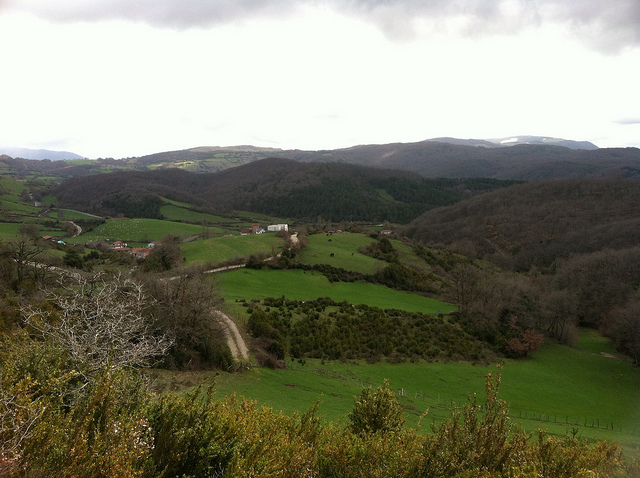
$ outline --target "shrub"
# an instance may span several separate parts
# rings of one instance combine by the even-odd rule
[[[359,435],[379,432],[386,433],[400,431],[406,420],[402,416],[403,410],[397,401],[395,395],[388,387],[388,382],[386,379],[384,383],[374,393],[370,387],[364,388],[359,397],[354,398],[354,406],[348,417],[349,419],[349,429],[354,433]]]

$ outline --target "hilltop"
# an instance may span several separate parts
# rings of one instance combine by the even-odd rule
[[[556,177],[598,177],[618,175],[631,178],[640,175],[640,148],[598,148],[593,143],[534,136],[520,136],[487,140],[439,138],[419,142],[361,145],[338,149],[312,151],[242,146],[224,147],[206,146],[124,159],[102,158],[95,160],[39,161],[3,157],[2,162],[13,171],[35,171],[63,177],[69,177],[116,171],[145,171],[174,168],[200,173],[216,172],[270,157],[312,163],[334,162],[408,171],[430,178],[484,177],[498,179],[523,180],[546,179]]]
[[[83,159],[83,156],[67,151],[55,151],[44,149],[35,149],[16,147],[4,146],[0,146],[0,155],[5,155],[11,157],[21,158],[31,160],[40,160],[47,159],[55,161],[79,159]]]

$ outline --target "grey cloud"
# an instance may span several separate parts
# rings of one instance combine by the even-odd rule
[[[614,121],[614,123],[622,125],[639,125],[640,123],[640,117],[632,117],[630,118],[625,118],[619,119]]]
[[[289,16],[300,6],[315,5],[327,6],[337,11],[374,23],[392,39],[407,40],[418,34],[416,19],[431,19],[435,29],[447,30],[446,20],[453,16],[463,20],[463,35],[474,36],[514,33],[525,27],[535,27],[548,23],[562,25],[577,38],[592,47],[604,52],[617,52],[627,47],[640,46],[640,1],[636,0],[377,0],[120,0],[68,0],[61,2],[46,0],[0,0],[0,8],[27,11],[51,20],[63,22],[123,19],[176,29],[206,27],[253,18]]]
[[[124,20],[144,23],[154,26],[179,29],[207,27],[241,20],[254,17],[277,16],[286,16],[294,11],[298,2],[292,2],[285,0],[107,0],[69,0],[62,2],[54,2],[50,0],[0,0],[0,9],[4,5],[5,10],[26,11],[50,21],[66,23],[79,21],[94,22],[109,20]]]
[[[333,0],[333,4],[367,17],[378,24],[389,36],[401,39],[416,34],[413,19],[431,19],[437,24],[452,16],[464,19],[462,33],[471,36],[484,36],[496,34],[512,34],[526,27],[538,27],[548,23],[562,26],[572,35],[590,47],[606,53],[614,53],[626,48],[640,45],[640,0],[519,0],[515,1],[505,0],[351,0],[347,2]]]

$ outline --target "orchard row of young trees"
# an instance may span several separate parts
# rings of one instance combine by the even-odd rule
[[[420,313],[412,313],[399,310],[385,310],[365,305],[353,305],[347,302],[337,303],[326,297],[304,302],[279,298],[268,298],[261,303],[245,303],[249,311],[248,327],[258,346],[279,360],[283,360],[287,356],[297,359],[316,358],[331,360],[353,360],[364,359],[370,362],[377,362],[384,357],[391,362],[402,362],[408,360],[464,360],[486,363],[496,358],[496,351],[470,334],[455,320],[446,316],[435,317]],[[265,364],[278,365],[265,357]]]

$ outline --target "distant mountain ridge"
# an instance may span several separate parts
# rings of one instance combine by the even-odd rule
[[[509,146],[517,144],[542,144],[565,147],[570,149],[589,150],[599,149],[597,145],[588,141],[582,141],[568,140],[559,138],[540,136],[531,136],[523,135],[525,136],[520,136],[501,138],[488,139],[488,141],[497,143],[504,146]]]
[[[137,164],[149,168],[177,167],[197,172],[213,172],[240,165],[268,156],[295,160],[301,162],[335,162],[415,172],[425,177],[436,178],[484,177],[498,179],[523,180],[570,177],[588,177],[615,176],[634,177],[640,175],[640,150],[636,148],[599,148],[593,143],[538,136],[520,136],[487,140],[438,138],[412,143],[400,143],[361,145],[341,149],[309,151],[305,150],[285,150],[273,148],[239,147],[226,148],[218,147],[204,147],[145,156],[136,159]]]
[[[44,149],[35,149],[16,147],[4,146],[0,146],[0,153],[14,158],[20,158],[34,160],[39,160],[48,159],[54,161],[79,159],[83,159],[84,157],[72,152],[64,151],[55,151]]]
[[[434,138],[428,141],[441,142],[469,146],[496,147],[512,146],[522,144],[542,145],[559,146],[571,149],[584,150],[592,150],[599,149],[597,145],[588,141],[577,141],[545,136],[519,135],[521,136],[512,136],[500,138],[478,139],[462,139],[446,137]]]
[[[200,173],[218,172],[270,157],[310,163],[323,163],[334,162],[413,172],[428,178],[486,178],[516,180],[621,176],[626,177],[640,177],[640,148],[599,148],[591,143],[536,136],[520,136],[487,140],[438,138],[417,142],[361,145],[338,149],[310,151],[246,146],[221,147],[217,146],[205,146],[123,159],[100,159],[92,161],[32,161],[24,159],[3,158],[2,163],[15,170],[47,173],[64,177],[71,177],[115,171],[143,171],[173,168]]]

